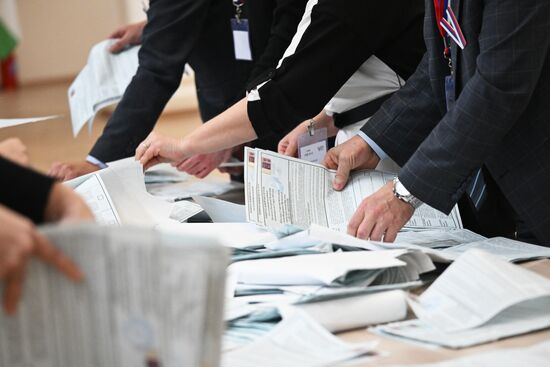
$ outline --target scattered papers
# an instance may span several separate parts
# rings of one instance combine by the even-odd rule
[[[147,184],[147,190],[149,193],[166,201],[172,202],[185,200],[197,196],[218,196],[234,190],[242,190],[243,184],[238,182],[230,181],[225,181],[218,178],[207,178],[200,180],[191,177],[189,180],[166,184],[161,183]]]
[[[289,315],[283,315],[283,321],[274,328],[271,332],[252,343],[239,349],[225,353],[222,357],[222,367],[276,367],[317,367],[333,365],[339,362],[350,360],[366,354],[373,351],[374,345],[370,344],[354,345],[341,341],[326,330],[305,313],[298,310],[292,310]]]
[[[68,90],[68,96],[72,122],[73,136],[77,135],[87,122],[91,130],[94,117],[100,110],[119,101],[122,97],[126,88],[130,83],[138,68],[138,52],[140,47],[133,47],[118,54],[112,54],[108,49],[116,40],[109,39],[101,42],[92,47],[86,64]]]
[[[340,231],[345,232],[348,222],[363,199],[372,194],[394,178],[394,174],[375,171],[362,171],[353,173],[345,189],[340,192],[334,190],[331,186],[336,173],[321,165],[258,149],[246,148],[245,155],[246,160],[245,169],[245,192],[248,221],[270,228],[276,228],[286,225],[293,225],[305,229],[312,224],[316,224]],[[463,228],[457,206],[448,216],[424,204],[415,213],[403,229],[448,228]]]
[[[382,333],[455,348],[460,348],[550,327],[550,280],[530,271],[507,262],[497,257],[479,250],[471,250],[460,256],[419,298],[410,300],[410,304],[418,319],[381,327],[375,330]]]
[[[25,124],[44,121],[54,119],[61,117],[62,116],[56,115],[51,115],[53,116],[39,117],[26,118],[4,119],[0,119],[0,129],[3,128],[15,126]]]
[[[550,363],[550,341],[546,341],[529,347],[520,348],[500,349],[488,352],[476,354],[460,358],[435,363],[416,365],[406,365],[406,367],[493,367],[497,366],[502,367],[547,367]]]
[[[7,317],[0,311],[0,366],[34,366],[57,367],[92,366],[141,366],[160,365],[169,367],[192,366],[218,366],[222,323],[223,288],[227,253],[212,238],[192,236],[171,236],[140,228],[88,226],[46,228],[44,232],[54,244],[76,262],[85,275],[85,280],[78,285],[67,280],[50,266],[33,259],[27,266],[24,295],[16,317]]]
[[[98,223],[106,225],[121,224],[127,224],[142,225],[152,227],[171,219],[181,223],[201,210],[194,203],[168,203],[147,193],[144,182],[144,177],[141,165],[132,158],[128,158],[118,161],[109,163],[108,167],[100,171],[66,182],[82,196],[90,207]]]
[[[202,207],[210,217],[214,223],[247,223],[246,219],[245,206],[218,199],[201,196],[194,196],[193,199],[196,203]]]
[[[408,263],[400,259],[407,256],[416,256],[404,250],[372,252],[363,251],[355,252],[341,252],[248,261],[244,261],[232,264],[229,268],[229,272],[236,276],[237,282],[248,284],[277,285],[302,285],[367,286],[375,281],[379,284],[388,284],[404,282],[418,279],[419,274],[434,269],[433,265],[425,255],[418,253],[417,257],[425,257],[426,262],[414,260]]]

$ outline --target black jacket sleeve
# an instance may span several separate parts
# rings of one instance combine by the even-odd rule
[[[139,67],[136,74],[127,88],[122,99],[90,154],[104,162],[119,159],[133,155],[136,147],[152,130],[160,114],[168,101],[180,84],[185,65],[201,34],[212,0],[151,0],[148,12],[148,21],[142,37],[142,47],[139,53]]]
[[[424,7],[422,0],[392,1],[385,2],[358,0],[346,0],[345,4],[340,0],[319,0],[312,10],[310,24],[303,35],[294,54],[286,58],[278,69],[267,74],[267,82],[259,90],[260,100],[248,102],[248,115],[258,136],[263,137],[272,132],[280,133],[292,128],[301,122],[316,115],[360,66],[372,55],[376,55],[402,76],[406,78],[413,72],[425,51],[422,35]]]
[[[29,218],[36,223],[42,223],[45,209],[47,204],[51,188],[54,183],[53,179],[18,165],[6,159],[0,158],[0,204],[1,204]]]

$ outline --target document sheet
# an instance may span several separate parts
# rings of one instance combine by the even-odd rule
[[[95,115],[100,110],[119,101],[122,97],[126,88],[137,71],[139,46],[134,47],[117,54],[112,54],[108,49],[116,40],[109,39],[101,42],[92,47],[86,64],[68,90],[68,97],[72,123],[73,135],[76,136],[85,124],[89,122],[90,130]]]
[[[0,119],[0,129],[3,128],[21,125],[31,123],[44,121],[58,118],[61,116],[55,115],[53,116],[38,117],[24,118],[2,119]]]
[[[143,225],[153,227],[161,223],[172,220],[182,222],[201,211],[201,207],[189,201],[184,201],[176,203],[170,203],[153,196],[146,191],[142,166],[132,158],[121,160],[109,163],[109,167],[94,173],[66,182],[81,195],[90,207],[98,223],[106,225],[123,224]]]
[[[258,149],[247,148],[245,155],[245,191],[247,214],[247,220],[262,226],[275,228],[287,225],[292,225],[302,228],[307,228],[312,224],[316,224],[340,231],[345,231],[348,223],[361,201],[395,178],[393,174],[377,171],[360,171],[352,174],[346,187],[340,192],[334,190],[331,186],[336,173],[321,165]],[[403,229],[450,228],[463,228],[457,206],[448,216],[426,205],[422,205]]]
[[[265,336],[246,346],[236,350],[225,353],[222,357],[222,367],[278,367],[282,366],[289,367],[318,367],[335,365],[339,362],[351,360],[372,351],[374,347],[372,344],[355,345],[343,342],[329,332],[316,322],[307,314],[300,310],[292,309],[289,315],[283,315],[283,321]]]
[[[222,310],[227,252],[209,237],[173,236],[142,228],[122,227],[103,227],[89,225],[47,228],[43,231],[55,245],[76,262],[85,275],[85,280],[79,284],[73,283],[42,262],[33,259],[28,265],[23,299],[14,318],[0,313],[0,366],[80,367],[157,366],[218,366],[222,326]]]
[[[406,338],[456,348],[465,347],[545,328],[550,327],[550,280],[531,271],[510,263],[502,259],[479,250],[470,250],[461,256],[419,297],[409,302],[419,320],[412,320],[380,327],[374,331]]]
[[[502,367],[547,367],[550,363],[550,341],[546,341],[529,347],[518,348],[500,349],[493,351],[475,354],[473,355],[435,363],[412,365],[408,364],[407,367],[493,367],[497,366]]]

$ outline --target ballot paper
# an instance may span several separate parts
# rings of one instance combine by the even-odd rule
[[[91,50],[86,64],[68,90],[68,97],[71,115],[73,133],[75,137],[88,122],[90,128],[98,111],[110,105],[117,103],[122,97],[126,88],[130,83],[138,68],[138,56],[139,46],[133,47],[115,55],[109,51],[110,46],[117,41],[109,38],[93,46]]]
[[[473,367],[493,367],[497,366],[502,367],[546,367],[550,365],[550,341],[547,341],[527,347],[502,349],[481,353],[471,355],[464,357],[434,363],[413,365],[393,366],[391,367]]]
[[[340,231],[345,232],[349,221],[362,200],[375,192],[394,178],[394,174],[377,171],[363,171],[353,172],[345,189],[339,192],[333,189],[332,184],[336,173],[321,165],[263,150],[247,148],[245,154],[245,175],[246,181],[245,192],[247,211],[247,220],[271,228],[292,225],[306,229],[312,224],[316,224]],[[403,229],[463,228],[457,206],[448,216],[426,205],[421,205]]]
[[[21,125],[24,124],[39,122],[49,120],[55,119],[60,117],[62,116],[56,115],[51,115],[53,116],[38,117],[24,118],[4,119],[0,119],[0,129],[3,128]]]
[[[85,275],[83,283],[75,284],[44,263],[34,259],[28,264],[23,299],[15,317],[9,317],[0,312],[0,366],[40,366],[47,367],[102,366],[106,367],[125,366],[218,366],[223,323],[222,318],[223,288],[228,253],[210,237],[172,236],[148,229],[128,227],[101,227],[90,225],[86,226],[48,228],[43,231],[54,244],[76,262]]]
[[[215,223],[247,223],[246,219],[245,206],[218,199],[201,196],[194,196],[193,199],[197,204],[201,206]]]
[[[342,286],[367,286],[371,284],[390,284],[418,280],[420,274],[434,269],[433,264],[426,255],[419,252],[415,253],[404,250],[390,250],[373,252],[364,251],[352,252],[339,252],[247,261],[243,261],[232,264],[227,270],[236,277],[238,283],[269,285],[329,285],[337,287]]]
[[[291,308],[283,317],[283,321],[267,334],[254,342],[241,348],[222,354],[222,367],[276,367],[319,367],[333,365],[339,362],[351,360],[367,353],[372,352],[374,348],[374,344],[351,344],[343,342],[329,332],[316,322],[305,312]]]
[[[459,348],[491,341],[510,336],[550,327],[550,280],[524,268],[511,264],[500,258],[479,250],[475,249],[462,254],[419,298],[410,300],[410,304],[418,319],[381,327],[378,332],[455,348]]]
[[[152,227],[169,220],[181,222],[203,210],[195,204],[190,202],[169,203],[151,195],[146,191],[142,166],[132,158],[122,160],[111,162],[107,168],[67,182],[78,193],[82,196],[91,209],[98,223],[106,225],[125,224],[143,225]]]

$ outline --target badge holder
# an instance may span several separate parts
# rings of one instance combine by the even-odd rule
[[[315,129],[315,121],[312,119],[309,124],[307,133],[300,135],[298,139],[298,158],[315,163],[322,163],[323,160],[327,152],[327,128]]]
[[[245,1],[233,0],[233,4],[236,10],[235,17],[231,19],[231,27],[233,36],[235,57],[236,60],[252,61],[252,57],[249,36],[249,24],[248,19],[241,18],[242,12],[242,7]]]

